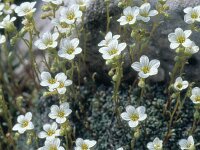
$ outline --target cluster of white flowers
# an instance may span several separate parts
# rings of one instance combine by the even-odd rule
[[[42,72],[41,75],[41,81],[40,85],[46,87],[48,87],[51,92],[56,90],[59,94],[64,94],[66,91],[66,87],[71,85],[72,83],[72,81],[67,79],[67,76],[63,73],[59,73],[54,77],[56,78],[52,78],[51,74],[48,72]]]
[[[17,7],[16,6],[15,4],[11,4],[7,2],[8,3],[0,3],[0,15],[4,14],[9,15],[10,15],[15,11],[13,10]]]
[[[128,45],[125,43],[119,43],[118,38],[119,40],[120,35],[115,35],[113,36],[111,32],[108,32],[105,37],[105,40],[103,40],[97,45],[102,47],[99,50],[99,51],[102,55],[102,56],[105,60],[109,60],[115,58],[113,57],[119,56],[126,47]]]
[[[120,25],[124,25],[128,24],[132,25],[133,24],[138,20],[138,21],[140,20],[144,22],[148,22],[150,21],[150,17],[155,16],[159,13],[158,12],[157,10],[151,10],[150,11],[151,7],[150,3],[145,3],[143,4],[139,7],[136,6],[132,7],[129,6],[123,10],[123,15],[125,16],[121,16],[117,21],[120,22]]]

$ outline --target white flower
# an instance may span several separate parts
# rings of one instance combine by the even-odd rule
[[[185,22],[189,24],[191,24],[195,22],[195,21],[200,22],[200,6],[197,6],[193,8],[192,7],[188,7],[183,10],[186,14],[185,13],[184,20]]]
[[[121,23],[120,24],[120,25],[133,24],[136,22],[136,17],[138,16],[139,12],[139,8],[135,6],[133,7],[129,7],[131,6],[128,7],[123,10],[123,15],[125,16],[121,16],[120,19],[116,20]]]
[[[192,90],[192,94],[190,98],[193,102],[195,104],[200,104],[200,88],[198,87],[194,87]]]
[[[51,107],[51,111],[48,116],[52,119],[56,119],[56,122],[60,124],[65,122],[66,121],[66,117],[67,117],[71,114],[72,110],[70,108],[69,110],[69,105],[66,101],[64,104],[63,102],[60,106],[60,107],[56,105],[52,105]]]
[[[194,141],[193,137],[191,136],[189,136],[188,139],[182,139],[179,141],[179,145],[181,149],[182,150],[195,150]]]
[[[16,5],[15,4],[5,3],[6,4],[2,3],[0,5],[0,11],[4,10],[2,11],[6,14],[12,14],[14,9],[16,8]]]
[[[56,41],[59,35],[57,32],[52,34],[49,32],[47,32],[43,34],[41,38],[36,41],[35,41],[34,45],[40,49],[43,50],[50,48],[55,48],[57,45],[58,44],[57,41]]]
[[[75,3],[81,7],[84,7],[89,5],[90,0],[75,0]]]
[[[108,46],[108,44],[114,40],[118,40],[120,37],[120,35],[114,35],[113,37],[112,32],[108,32],[105,37],[105,40],[103,40],[97,45],[100,46]]]
[[[31,15],[36,11],[36,8],[33,7],[36,5],[36,2],[23,2],[25,3],[21,3],[19,7],[18,5],[15,9],[15,14],[16,12],[19,17]]]
[[[52,89],[57,88],[60,84],[56,79],[52,78],[50,73],[48,72],[43,71],[41,74],[41,80],[40,85],[43,86],[47,86]]]
[[[176,78],[174,85],[174,88],[178,91],[180,91],[187,88],[189,84],[188,81],[183,81],[181,77],[177,77],[179,78]]]
[[[66,86],[68,86],[72,84],[72,81],[71,80],[67,80],[67,76],[63,73],[58,73],[55,77],[55,79],[58,83],[59,81],[59,86],[56,88],[50,88],[49,91],[51,91],[51,92],[55,90],[58,90],[56,91],[60,94],[64,94],[66,91]]]
[[[63,22],[66,22],[68,24],[74,24],[76,20],[81,18],[82,14],[83,13],[79,10],[79,6],[77,5],[72,5],[66,8],[63,8],[60,12],[61,18],[59,19]]]
[[[48,3],[51,3],[57,5],[61,5],[63,2],[63,0],[41,0]]]
[[[21,134],[23,133],[27,130],[32,130],[34,127],[33,123],[31,121],[32,117],[32,113],[30,112],[28,112],[24,115],[22,115],[18,116],[17,121],[18,123],[14,125],[14,128],[13,126],[12,130],[17,131]]]
[[[6,42],[6,40],[5,36],[0,34],[0,44],[2,44]]]
[[[129,126],[132,128],[136,127],[139,123],[139,121],[142,121],[146,119],[147,118],[147,114],[145,114],[145,107],[143,106],[139,106],[141,107],[136,108],[130,105],[129,104],[126,108],[126,112],[123,112],[121,115],[122,119],[128,121]]]
[[[150,150],[162,150],[163,145],[163,141],[156,137],[153,141],[154,142],[150,142],[147,144],[147,148]]]
[[[94,140],[87,140],[89,139],[83,140],[82,138],[78,138],[77,140],[76,138],[76,145],[75,150],[90,150],[93,146],[94,148],[94,144],[95,146],[97,142]]]
[[[52,124],[47,124],[43,125],[43,130],[45,131],[41,131],[38,135],[39,138],[46,138],[46,140],[51,140],[57,137],[58,136],[60,136],[60,129],[57,129],[57,123],[53,122]]]
[[[4,21],[0,22],[0,28],[4,28],[7,29],[13,26],[13,23],[16,19],[16,17],[11,17],[10,19],[10,15],[8,15],[2,20]]]
[[[193,41],[189,43],[191,44],[187,45],[189,46],[185,48],[184,52],[187,54],[194,54],[198,52],[199,51],[199,47],[197,46],[196,45]]]
[[[125,150],[121,147],[116,150]]]
[[[59,32],[68,34],[69,33],[71,29],[71,25],[70,25],[65,22],[63,22],[59,19],[54,19],[53,18],[52,23],[56,28],[57,26],[57,28]]]
[[[44,146],[38,149],[39,150],[65,150],[64,147],[60,146],[60,139],[56,138],[51,140],[46,140]]]
[[[108,47],[103,47],[100,49],[99,50],[100,53],[102,53],[102,57],[106,60],[112,59],[113,58],[121,54],[121,53],[126,47],[126,43],[120,43],[119,45],[117,40],[114,40],[108,44]]]
[[[79,39],[75,38],[71,40],[69,39],[63,39],[61,42],[60,50],[58,51],[58,55],[61,57],[66,59],[71,60],[75,58],[75,55],[79,54],[83,51],[82,50],[79,46],[78,48],[79,43]]]
[[[134,62],[131,66],[132,68],[138,72],[140,73],[138,75],[142,78],[146,78],[150,76],[155,75],[158,73],[158,68],[160,65],[160,61],[156,59],[154,59],[149,62],[149,58],[147,56],[143,55],[142,57],[141,55],[140,62]]]
[[[184,31],[180,28],[176,28],[175,31],[175,33],[170,33],[168,36],[168,40],[171,42],[170,47],[171,49],[175,49],[179,47],[181,45],[184,47],[189,47],[192,41],[189,39],[188,39],[192,32],[191,30],[186,30]]]
[[[147,22],[151,19],[149,18],[158,14],[158,11],[156,10],[150,10],[151,6],[150,3],[145,3],[141,5],[139,9],[139,15],[137,17],[138,20],[143,20],[141,21]]]

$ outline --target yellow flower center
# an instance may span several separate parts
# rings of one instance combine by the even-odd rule
[[[118,50],[114,48],[108,51],[109,55],[113,55],[117,53],[118,51]]]
[[[148,66],[144,66],[144,68],[143,66],[141,70],[146,74],[147,73],[149,73],[150,69]]]
[[[145,11],[141,12],[140,11],[140,15],[144,17],[148,17],[149,15],[149,13]]]
[[[87,150],[88,149],[88,145],[86,144],[82,144],[81,148],[83,149],[81,150]]]
[[[132,21],[134,17],[135,16],[130,15],[129,14],[126,18],[128,22]]]
[[[130,117],[131,120],[133,121],[137,121],[139,119],[139,115],[137,114],[132,114]]]
[[[44,42],[44,43],[46,46],[54,44],[53,43],[53,41],[50,37],[48,40],[47,38]]]
[[[51,136],[56,133],[54,132],[56,131],[50,130],[46,132],[48,133],[46,134],[49,136]]]
[[[161,146],[158,144],[154,144],[154,149],[157,150],[161,150]]]
[[[196,96],[195,100],[196,102],[200,102],[200,96]]]
[[[69,28],[69,25],[67,23],[63,22],[60,23],[60,24],[62,28]]]
[[[58,113],[58,117],[63,118],[65,114],[63,111],[59,111]]]
[[[24,128],[28,126],[29,122],[28,121],[24,121],[22,124],[23,129]]]
[[[56,146],[52,146],[48,149],[51,150],[57,150],[57,147]]]
[[[178,83],[177,86],[177,88],[181,89],[183,86],[181,83]]]
[[[73,20],[75,16],[74,12],[71,12],[67,14],[67,19],[72,20]]]
[[[57,83],[56,82],[56,80],[52,78],[47,81],[51,84]]]
[[[198,17],[198,16],[197,12],[192,12],[191,15],[192,20],[193,19],[197,19]]]
[[[177,38],[177,41],[180,43],[184,43],[185,41],[185,37],[183,36],[181,36]]]
[[[62,82],[61,81],[58,87],[59,88],[63,88],[64,87],[64,83]]]
[[[66,51],[66,53],[71,54],[76,50],[72,47],[70,49],[69,47]]]

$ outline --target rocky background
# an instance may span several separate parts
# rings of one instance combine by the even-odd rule
[[[170,17],[166,19],[153,17],[148,24],[150,27],[153,22],[158,21],[163,21],[157,29],[152,37],[150,44],[143,52],[152,59],[159,59],[161,62],[161,66],[158,75],[151,78],[154,81],[165,81],[169,79],[169,72],[172,71],[175,61],[174,63],[175,52],[169,48],[168,33],[174,32],[175,28],[180,27],[184,30],[189,29],[189,25],[185,23],[183,19],[184,15],[183,9],[189,6],[196,6],[200,4],[200,0],[167,0],[167,4],[169,8],[168,12]],[[102,83],[110,83],[110,77],[107,75],[108,69],[105,64],[105,62],[98,51],[99,47],[97,45],[104,37],[100,32],[106,33],[106,8],[104,0],[92,0],[91,4],[86,13],[85,18],[85,27],[88,33],[87,40],[87,53],[86,66],[82,68],[82,72],[86,73],[82,76],[89,75],[90,78],[96,72],[96,80]],[[197,83],[200,79],[200,71],[199,67],[200,63],[200,53],[198,53],[189,58],[189,64],[185,66],[186,79],[191,79]],[[117,20],[120,16],[123,10],[118,7],[118,0],[111,0],[110,5],[110,9],[111,23],[110,28],[113,34],[120,34],[119,31],[120,26]],[[44,20],[40,19],[42,1],[38,5],[38,10],[35,17],[36,19],[38,29],[42,33],[51,29],[50,23],[48,20]],[[126,58],[124,68],[124,81],[133,81],[136,76],[135,71],[130,67],[131,65],[129,58]],[[191,38],[199,47],[200,39],[200,34],[193,32]],[[37,56],[37,61],[42,70],[44,69],[41,60],[41,50],[36,50],[35,52]],[[19,45],[19,50],[23,56],[27,51],[24,45],[21,42]],[[140,6],[143,0],[134,0],[132,5]],[[16,69],[16,74],[20,74],[23,72],[24,68],[21,66]],[[155,4],[158,0],[150,0],[153,9],[155,8]],[[129,39],[122,39],[122,41],[130,44]],[[127,31],[126,33],[129,37],[131,31]],[[121,33],[122,37],[126,35],[122,35],[125,33]],[[135,61],[139,60],[137,57]]]

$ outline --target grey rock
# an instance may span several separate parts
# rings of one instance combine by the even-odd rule
[[[150,45],[145,49],[143,54],[145,54],[151,58],[149,59],[159,59],[161,62],[161,68],[158,75],[150,79],[154,81],[163,81],[169,78],[169,72],[171,72],[175,63],[174,60],[175,55],[176,55],[174,51],[169,48],[168,34],[174,32],[175,28],[180,27],[184,29],[189,29],[189,25],[185,23],[183,19],[184,15],[183,9],[190,6],[194,7],[200,4],[200,0],[168,0],[167,3],[169,7],[168,13],[170,14],[170,18],[164,21],[155,32],[153,37],[152,37]],[[91,72],[97,72],[97,79],[107,81],[111,80],[107,75],[108,69],[105,65],[104,61],[99,53],[97,44],[104,38],[98,31],[106,32],[106,11],[105,7],[104,0],[99,0],[92,3],[86,15],[86,21],[85,25],[88,30],[90,34],[87,45],[88,55],[87,63],[88,67]],[[200,63],[200,53],[197,53],[189,59],[189,64],[185,68],[186,77],[190,80],[192,76],[192,81],[199,81],[200,79],[199,73],[200,73],[199,67]],[[111,30],[114,34],[118,34],[119,23],[116,21],[119,17],[123,10],[117,6],[118,1],[112,0],[110,6],[110,13],[112,17],[111,22]],[[131,67],[130,59],[126,59],[124,69],[124,80],[129,81],[137,76],[135,72]],[[191,39],[198,45],[199,41],[200,43],[199,33],[193,32]],[[133,1],[134,5],[139,6],[143,2],[140,0]],[[149,0],[153,8],[155,8],[155,4],[158,0]],[[127,43],[130,42],[126,39],[125,39]],[[154,18],[151,20],[156,21]],[[130,33],[128,30],[126,33]],[[124,38],[122,41],[124,42]]]

